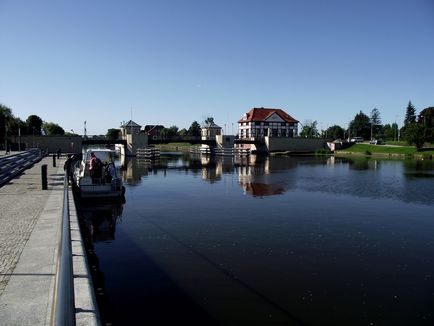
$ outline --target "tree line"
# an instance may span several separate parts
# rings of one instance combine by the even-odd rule
[[[397,123],[382,124],[381,115],[378,108],[372,109],[369,115],[361,111],[355,115],[346,129],[338,125],[334,125],[324,130],[319,130],[317,121],[308,120],[301,124],[300,137],[321,137],[337,139],[345,139],[355,137],[362,137],[365,139],[381,139],[391,141],[401,140],[406,141],[411,145],[415,145],[417,149],[422,148],[425,142],[434,143],[434,107],[425,108],[416,115],[416,109],[410,100],[405,111],[405,117],[403,126],[399,128]],[[65,132],[63,128],[56,123],[43,121],[38,115],[31,115],[24,121],[14,116],[11,109],[0,103],[0,147],[4,144],[6,139],[12,135],[62,135],[71,133]],[[188,129],[180,129],[174,125],[168,128],[163,128],[160,132],[161,138],[186,137],[190,136],[195,137],[200,136],[201,132],[200,124],[195,120]],[[107,137],[112,138],[118,138],[120,130],[113,128],[107,131]],[[209,124],[214,122],[212,117],[207,117],[204,123]]]
[[[19,118],[14,116],[10,108],[0,103],[0,147],[6,146],[5,142],[10,136],[25,135],[65,135],[65,130],[56,123],[43,121],[39,116],[35,115],[31,115],[24,121]]]
[[[434,143],[434,107],[430,107],[423,109],[417,116],[415,106],[409,101],[405,111],[405,117],[403,126],[399,128],[397,123],[382,124],[381,115],[379,109],[375,108],[370,112],[369,116],[361,111],[355,115],[353,119],[349,123],[348,128],[344,128],[338,125],[334,125],[324,130],[318,130],[318,125],[317,121],[306,121],[302,126],[300,137],[321,137],[337,139],[345,139],[355,137],[362,137],[365,139],[381,139],[391,141],[396,141],[400,140],[407,141],[410,145],[414,145],[418,149],[422,148],[424,143]]]

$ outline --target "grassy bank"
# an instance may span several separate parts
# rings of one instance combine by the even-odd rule
[[[335,155],[346,155],[379,156],[383,157],[406,158],[426,158],[428,159],[434,156],[434,148],[426,148],[418,152],[414,146],[394,146],[382,145],[360,144],[355,144],[350,147],[343,150],[336,151]]]

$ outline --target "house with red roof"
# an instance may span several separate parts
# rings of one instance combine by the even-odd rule
[[[297,136],[298,124],[299,121],[295,119],[287,113],[281,109],[267,108],[253,108],[242,117],[238,122],[239,136],[240,139],[263,139],[266,137],[279,137],[286,138]]]
[[[157,138],[160,137],[161,133],[161,132],[164,128],[164,126],[162,125],[145,125],[144,129],[144,133],[151,137]]]

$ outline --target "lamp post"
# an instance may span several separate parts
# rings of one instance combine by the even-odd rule
[[[8,151],[7,148],[7,129],[6,118],[5,121],[5,153],[6,155]]]

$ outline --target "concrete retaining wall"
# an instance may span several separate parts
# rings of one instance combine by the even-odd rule
[[[121,153],[127,156],[136,156],[137,154],[137,149],[145,148],[148,147],[148,135],[140,133],[141,134],[130,134],[126,135],[127,145],[127,149],[126,153]]]
[[[267,148],[269,152],[283,151],[306,152],[315,152],[316,150],[323,149],[327,148],[327,139],[319,138],[289,138],[269,137],[265,137],[265,143]]]
[[[72,246],[73,262],[74,284],[75,299],[76,319],[76,326],[100,326],[101,322],[96,299],[95,296],[94,289],[83,240],[81,235],[76,207],[74,201],[73,195],[71,190],[69,190],[69,198],[70,220]]]
[[[21,150],[32,148],[48,149],[48,153],[56,153],[60,149],[62,153],[81,153],[82,149],[82,136],[39,136],[27,135],[20,137],[21,143],[25,148],[21,148]],[[15,144],[19,142],[19,138],[15,136],[14,140]]]

